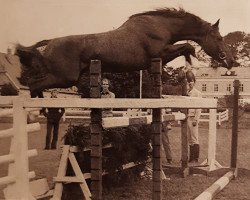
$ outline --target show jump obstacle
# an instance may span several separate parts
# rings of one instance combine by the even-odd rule
[[[16,152],[14,156],[18,160],[19,164],[14,167],[13,173],[16,173],[19,178],[14,181],[14,175],[10,175],[6,178],[1,180],[2,183],[12,184],[18,180],[23,179],[22,183],[17,183],[15,187],[16,195],[20,198],[22,195],[22,199],[33,199],[30,194],[29,181],[27,143],[27,128],[22,124],[26,124],[26,109],[55,107],[76,108],[91,108],[91,180],[92,178],[91,188],[92,194],[85,192],[84,194],[87,199],[92,195],[91,199],[102,199],[102,165],[101,161],[102,155],[101,130],[103,122],[101,114],[101,109],[106,108],[133,108],[140,109],[144,108],[153,109],[152,122],[152,130],[153,156],[152,160],[153,164],[153,189],[152,199],[157,200],[162,199],[162,175],[161,171],[162,169],[160,152],[161,142],[162,109],[169,108],[206,108],[214,110],[217,108],[217,100],[191,97],[180,97],[164,99],[161,98],[161,71],[162,67],[160,59],[152,59],[152,68],[154,87],[155,92],[151,99],[122,99],[118,98],[112,99],[100,99],[100,69],[101,65],[100,61],[91,61],[91,98],[85,99],[72,99],[58,98],[54,99],[48,98],[40,99],[36,99],[16,97],[12,98],[8,97],[0,99],[0,105],[5,106],[14,105],[14,122],[13,129],[16,133],[12,135],[18,137],[18,141],[23,141],[22,144],[18,143],[15,144]],[[187,144],[185,149],[181,151],[187,155],[182,157],[183,162],[187,162],[188,154]],[[0,160],[7,160],[11,163],[11,159],[4,158]],[[24,156],[23,160],[18,156]],[[216,127],[212,127],[216,132]],[[25,189],[20,189],[24,185]]]

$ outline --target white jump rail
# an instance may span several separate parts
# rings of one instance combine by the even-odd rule
[[[105,128],[124,127],[131,125],[142,124],[150,124],[152,121],[152,115],[146,115],[148,116],[131,117],[127,117],[125,116],[121,117],[103,118],[102,122],[102,126]],[[162,121],[174,121],[183,120],[186,118],[185,114],[178,112],[172,112],[174,113],[162,115]]]
[[[6,199],[24,199],[26,200],[35,199],[32,195],[29,187],[29,179],[36,177],[34,171],[29,172],[29,167],[28,158],[37,155],[37,149],[28,150],[28,136],[27,132],[35,131],[40,130],[40,124],[36,123],[27,125],[27,110],[33,111],[38,109],[29,109],[25,110],[23,106],[23,99],[18,97],[8,97],[2,98],[1,96],[0,101],[0,107],[13,107],[13,109],[4,109],[0,111],[0,115],[1,117],[10,115],[11,113],[13,116],[13,128],[8,129],[0,131],[0,138],[10,137],[11,139],[10,153],[7,155],[0,156],[0,164],[5,163],[9,163],[8,176],[0,178],[0,185],[8,185],[4,190],[4,194]]]
[[[231,181],[234,177],[234,172],[232,171],[230,171],[228,172],[214,183],[208,188],[198,196],[195,200],[212,200],[218,193],[219,192]]]
[[[130,99],[121,98],[109,99],[108,101],[105,99],[93,99],[89,98],[85,99],[70,99],[70,104],[68,98],[54,98],[56,99],[46,98],[41,99],[35,98],[24,98],[23,101],[24,101],[23,106],[27,108],[62,107],[67,108],[121,108],[213,108],[217,108],[217,99],[208,99],[195,97],[191,97],[175,96],[177,98],[159,99],[134,99],[136,98]]]

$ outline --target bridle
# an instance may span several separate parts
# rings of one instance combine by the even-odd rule
[[[225,61],[226,57],[226,53],[219,48],[219,54],[218,55],[221,60]],[[209,32],[209,30],[206,34],[205,39],[205,43],[207,43],[208,39],[207,40]],[[202,50],[204,50],[202,46],[201,49]]]

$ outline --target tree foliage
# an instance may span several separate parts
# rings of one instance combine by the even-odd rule
[[[228,45],[236,60],[240,65],[240,66],[249,67],[250,63],[250,34],[247,34],[243,32],[238,31],[227,34],[224,38],[225,42]]]

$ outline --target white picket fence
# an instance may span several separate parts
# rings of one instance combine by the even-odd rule
[[[216,123],[217,121],[218,125],[222,125],[220,124],[224,121],[228,121],[229,117],[229,112],[227,108],[225,111],[217,113],[216,119]],[[209,122],[209,118],[210,114],[208,113],[201,113],[201,116],[200,121],[203,122]]]

